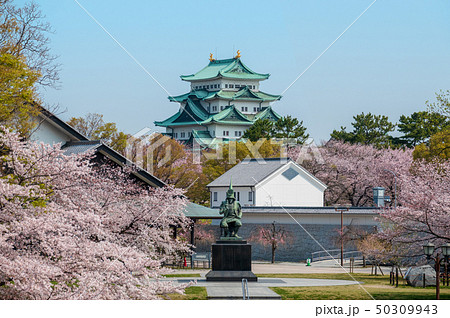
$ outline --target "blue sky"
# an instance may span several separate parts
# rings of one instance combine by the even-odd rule
[[[218,58],[231,58],[239,48],[244,62],[256,72],[272,74],[268,80],[261,83],[261,90],[275,94],[282,92],[371,4],[374,0],[292,1],[158,1],[78,0],[161,84],[172,95],[188,92],[189,84],[180,80],[179,75],[194,73],[207,65],[210,51]],[[442,89],[450,89],[450,38],[450,2],[445,0],[378,0],[273,106],[282,115],[291,115],[303,121],[309,132],[316,140],[328,139],[330,132],[342,125],[350,127],[353,115],[363,112],[388,115],[395,123],[401,114],[408,114],[425,108],[425,100],[434,99],[434,93]],[[167,118],[178,110],[178,104],[167,101],[167,93],[142,69],[72,0],[43,0],[37,1],[56,33],[51,36],[51,47],[62,65],[60,90],[47,89],[41,93],[47,103],[57,103],[68,111],[60,115],[64,120],[92,112],[102,113],[107,121],[117,122],[119,129],[132,134],[146,126],[153,127],[153,121]]]

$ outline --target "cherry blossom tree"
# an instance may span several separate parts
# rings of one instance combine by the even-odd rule
[[[172,239],[172,226],[184,228],[189,223],[182,213],[185,201],[180,191],[170,187],[153,189],[144,187],[130,177],[129,172],[106,164],[93,166],[90,155],[65,155],[58,145],[53,146],[21,141],[17,135],[0,126],[0,153],[1,161],[0,176],[0,299],[154,299],[166,294],[176,292],[182,293],[186,285],[176,286],[161,279],[166,270],[161,266],[179,251],[188,252],[190,247],[185,243]]]
[[[270,246],[271,250],[271,262],[275,264],[275,253],[278,247],[285,244],[292,242],[292,236],[290,232],[286,231],[283,226],[278,225],[278,227],[274,221],[272,224],[265,226],[259,226],[255,232],[250,236],[249,241],[260,243],[264,246]]]
[[[289,148],[288,155],[297,162],[302,161],[303,166],[328,186],[328,188],[325,192],[325,201],[327,205],[331,205],[341,203],[350,203],[354,206],[369,206],[373,205],[373,188],[378,186],[385,187],[387,196],[394,197],[395,179],[393,173],[398,176],[405,174],[411,165],[412,161],[411,150],[391,149],[378,149],[370,145],[351,144],[337,141],[330,141],[318,149],[320,154],[320,159],[316,156],[308,154],[309,158],[298,158],[303,155],[301,147]]]
[[[450,162],[448,161],[429,163],[425,161],[416,161],[408,173],[401,176],[400,181],[399,206],[395,209],[384,209],[381,213],[382,230],[378,236],[399,247],[397,250],[402,252],[403,256],[422,255],[422,246],[426,243],[431,242],[438,246],[445,243],[450,242]]]

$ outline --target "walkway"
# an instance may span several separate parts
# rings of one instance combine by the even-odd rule
[[[309,267],[304,263],[282,262],[273,264],[268,262],[252,262],[252,271],[256,274],[292,273],[298,274],[319,273],[345,273],[349,271],[349,263],[344,261],[344,269],[339,266],[336,261],[330,260],[314,262]],[[188,273],[204,275],[211,269],[180,269],[175,271],[175,273],[181,273],[186,274]],[[363,268],[359,262],[355,262],[354,273],[362,273],[371,274],[371,266]],[[388,274],[391,268],[389,267],[381,267],[384,274]]]
[[[272,291],[269,287],[294,287],[317,286],[330,286],[353,285],[358,284],[358,282],[351,280],[339,280],[317,279],[285,278],[258,278],[258,282],[248,282],[248,288],[250,299],[282,299],[279,295]],[[172,280],[178,283],[186,283],[192,281],[196,281],[196,286],[206,287],[208,299],[243,299],[242,282],[214,282],[208,281],[204,278],[188,277],[183,278],[172,278]]]
[[[359,284],[349,276],[348,280],[309,279],[299,278],[259,278],[257,282],[249,282],[248,287],[250,299],[280,299],[282,298],[268,287],[291,287],[324,286],[354,285]],[[345,271],[334,261],[321,261],[312,263],[312,266],[307,266],[303,263],[277,263],[273,264],[269,263],[257,262],[252,262],[252,271],[256,274],[293,273],[297,274],[318,273],[346,273],[348,270],[348,264],[344,264]],[[191,281],[197,281],[196,286],[206,287],[208,299],[243,299],[242,285],[241,282],[210,282],[206,281],[205,276],[209,269],[196,269],[194,270],[186,269],[176,270],[175,273],[192,274],[200,274],[201,277],[175,277],[169,279],[181,283],[185,283]],[[371,266],[363,268],[359,266],[355,266],[354,273],[371,273]],[[384,273],[388,273],[391,268],[383,267],[382,269]]]

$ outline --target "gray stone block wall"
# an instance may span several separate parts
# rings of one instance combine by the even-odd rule
[[[303,225],[304,229],[309,232],[311,236],[306,233],[298,224],[277,224],[277,227],[282,226],[291,236],[291,241],[278,247],[275,254],[275,261],[294,262],[305,262],[307,258],[311,258],[311,253],[323,250],[324,247],[327,250],[336,249],[340,249],[339,238],[340,225],[310,224]],[[257,242],[251,240],[252,248],[252,260],[271,261],[271,246],[264,246]],[[243,225],[239,231],[240,236],[247,240],[264,224],[247,224]],[[196,242],[197,252],[210,252],[211,248],[211,242],[200,242]],[[218,226],[211,226],[210,227],[218,239],[220,235],[220,230]],[[345,250],[356,250],[353,244],[345,243]],[[369,231],[373,229],[373,226],[365,226],[361,225],[360,229]]]

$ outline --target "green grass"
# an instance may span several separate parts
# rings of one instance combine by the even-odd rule
[[[197,273],[179,273],[177,274],[169,274],[163,276],[165,277],[201,277],[201,275]]]
[[[206,300],[207,298],[207,294],[206,287],[191,286],[191,287],[186,288],[185,293],[185,295],[175,294],[169,294],[168,296],[170,300]]]
[[[342,286],[316,287],[272,287],[271,289],[280,295],[282,299],[293,300],[311,300],[315,299],[326,300],[348,300],[371,299],[368,293],[378,300],[430,300],[435,299],[435,287],[430,287],[424,288],[407,286],[405,281],[399,277],[399,288],[389,285],[389,276],[374,275],[366,274],[351,274],[357,281],[363,282],[362,287],[358,285]],[[259,277],[298,278],[327,279],[354,280],[347,274],[344,273],[340,274],[263,274],[257,276]],[[445,287],[441,286],[441,299],[450,299],[450,287]]]

